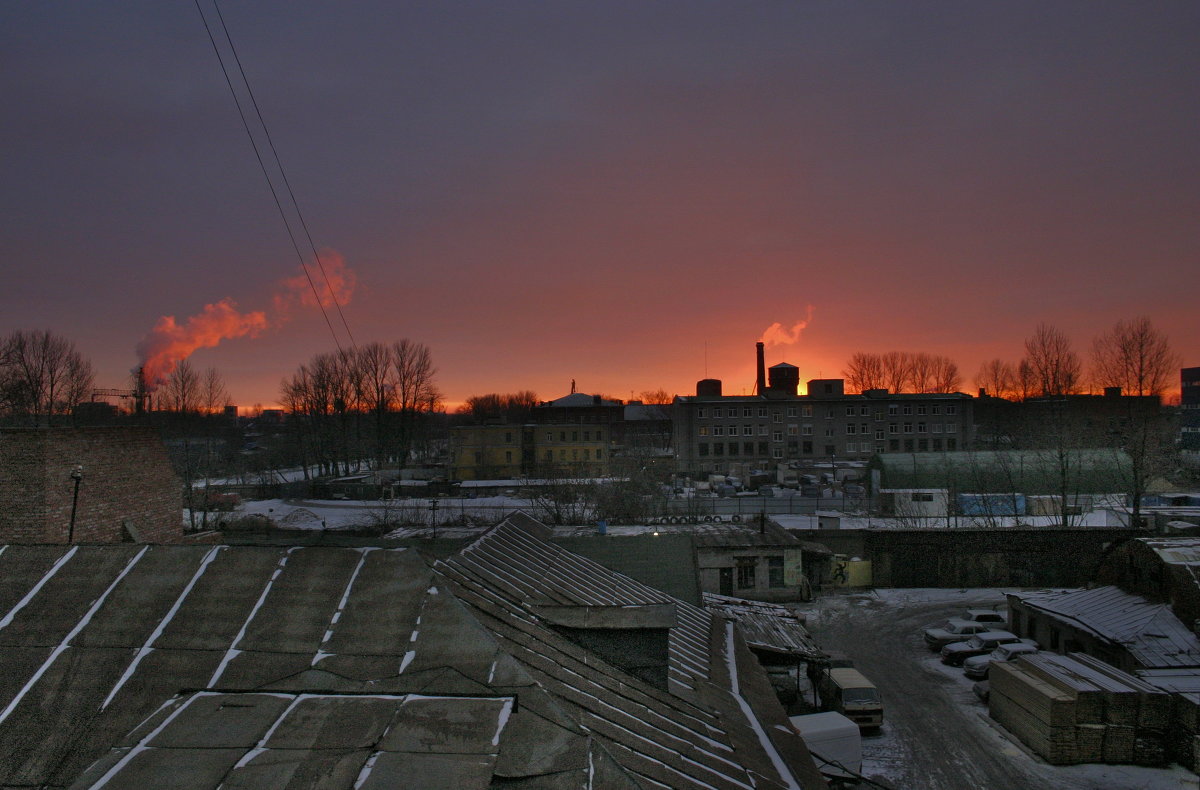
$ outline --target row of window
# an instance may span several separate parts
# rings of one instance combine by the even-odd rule
[[[886,432],[890,434],[909,434],[942,433],[953,434],[957,432],[957,423],[928,423],[921,422],[890,423]],[[737,436],[739,427],[735,425],[725,426],[699,426],[697,436],[704,437]],[[855,424],[847,423],[845,430],[846,435],[871,435],[872,431],[868,423]],[[813,426],[807,424],[802,426],[792,425],[786,426],[786,435],[790,437],[800,435],[813,436]],[[760,425],[757,432],[759,436],[771,436],[773,441],[782,441],[785,434],[784,430],[771,430],[765,425]],[[748,437],[755,435],[754,425],[742,425],[741,436]],[[885,437],[884,429],[878,428],[873,431],[875,439],[882,441]],[[832,438],[834,434],[833,428],[825,428],[824,435],[828,438]]]
[[[878,435],[876,441],[846,442],[839,451],[836,445],[823,445],[822,456],[867,454],[902,451],[907,452],[957,450],[957,443],[954,437],[910,440],[889,439],[885,444]],[[699,457],[746,456],[779,459],[785,458],[785,448],[780,445],[772,446],[766,442],[703,442],[696,445]],[[788,442],[786,450],[789,457],[800,455],[814,455],[814,445],[812,441]]]
[[[696,418],[701,419],[718,419],[739,417],[750,418],[755,416],[766,419],[769,415],[774,422],[781,422],[784,417],[812,417],[814,413],[813,405],[800,405],[771,410],[765,407],[700,407],[696,409]],[[906,415],[957,415],[957,404],[906,404],[887,404],[886,411],[887,416]],[[865,417],[871,416],[872,408],[866,405],[854,406],[845,406],[845,416],[850,417],[858,416]],[[882,409],[875,409],[874,420],[883,420],[885,413]],[[830,407],[825,414],[825,418],[832,418],[837,407]]]
[[[589,461],[593,459],[593,450],[586,448],[581,450],[573,447],[570,451],[570,460],[579,461],[582,453],[582,460]],[[483,452],[477,450],[473,452],[475,465],[481,465],[483,461]],[[544,459],[549,462],[555,461],[554,450],[546,449]],[[567,461],[567,449],[558,449],[558,461]],[[505,450],[505,462],[510,464],[514,462],[513,451]],[[603,460],[603,450],[598,448],[594,450],[594,460]]]
[[[546,431],[545,438],[547,442],[554,442],[556,433],[558,437],[557,442],[564,443],[568,441],[568,434],[571,442],[580,442],[580,431],[574,431]],[[595,441],[604,441],[602,430],[597,429],[596,431],[586,430],[582,431],[582,441],[586,442],[593,441],[593,434]],[[514,444],[514,433],[510,431],[505,432],[504,442],[507,444]]]

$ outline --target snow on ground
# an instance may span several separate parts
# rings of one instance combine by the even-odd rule
[[[431,502],[437,502],[436,518],[439,525],[460,522],[465,515],[483,524],[489,524],[508,512],[529,507],[528,501],[512,497],[496,496],[475,498],[418,498],[370,501],[348,500],[291,500],[275,499],[246,501],[231,514],[221,514],[236,517],[255,515],[267,517],[280,526],[293,529],[341,529],[376,526],[399,521],[413,521],[424,524],[432,524],[434,517]]]

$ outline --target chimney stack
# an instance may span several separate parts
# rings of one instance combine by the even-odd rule
[[[756,356],[757,360],[756,381],[756,394],[762,396],[765,392],[765,385],[766,387],[765,374],[764,343],[760,341],[756,343]]]

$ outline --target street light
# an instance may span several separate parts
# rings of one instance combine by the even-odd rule
[[[70,475],[74,482],[73,502],[70,521],[68,539],[68,543],[73,543],[73,533],[76,519],[77,507],[80,484],[83,477],[83,469],[81,465],[76,465]]]

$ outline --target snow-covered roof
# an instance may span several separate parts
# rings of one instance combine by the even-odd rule
[[[322,776],[322,787],[425,786],[420,776],[459,786],[489,786],[496,778],[548,788],[726,787],[817,788],[825,786],[735,629],[705,612],[549,544],[536,520],[516,515],[449,559],[432,565],[417,552],[397,547],[195,546],[0,546],[0,652],[8,687],[0,714],[0,774],[9,784],[71,786],[89,768],[84,786],[168,786],[185,777],[190,788],[276,786],[282,777]],[[538,608],[575,605],[616,611],[629,607],[678,612],[669,643],[670,691],[662,690],[584,648],[537,614]]]
[[[1147,668],[1200,666],[1200,640],[1178,620],[1166,604],[1156,604],[1111,585],[1092,589],[1072,590],[1050,590],[1028,593],[1009,593],[1009,597],[1071,624],[1103,640],[1123,646],[1140,666]]]
[[[603,406],[611,407],[621,405],[621,401],[610,400],[604,399],[600,396],[579,392],[575,392],[543,404],[543,406],[554,407],[580,407]]]
[[[1164,563],[1186,565],[1200,563],[1200,538],[1179,537],[1181,538],[1142,538],[1138,539],[1156,553]]]
[[[705,608],[716,615],[737,621],[749,645],[754,648],[804,659],[818,659],[824,657],[824,653],[812,639],[804,624],[795,612],[780,604],[748,600],[705,592],[703,598]]]

